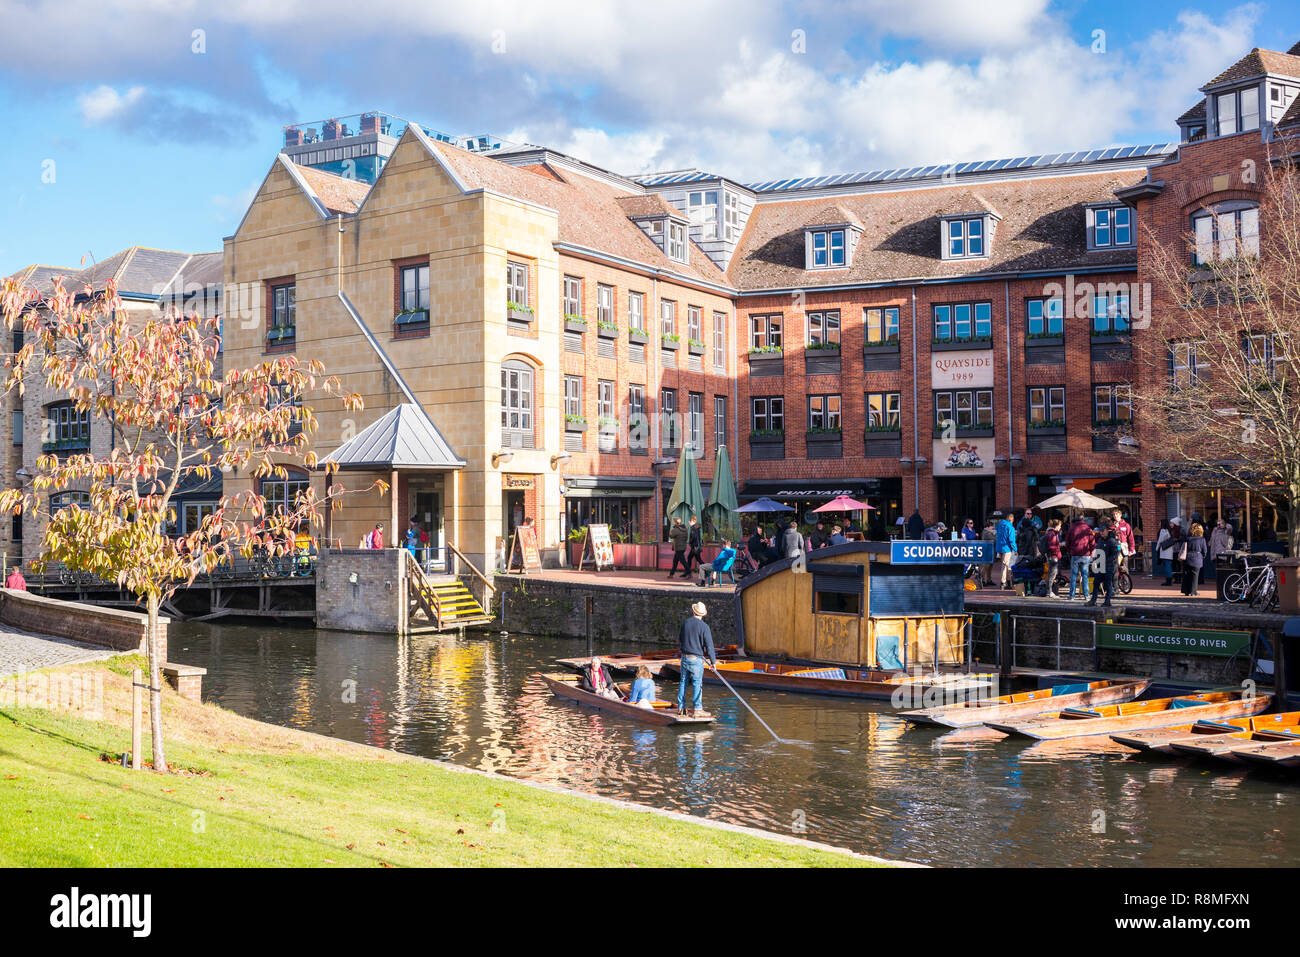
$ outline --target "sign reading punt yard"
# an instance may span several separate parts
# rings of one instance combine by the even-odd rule
[[[909,541],[891,541],[890,562],[895,565],[926,564],[991,564],[994,559],[994,543],[985,541]]]
[[[1107,648],[1164,653],[1178,653],[1229,657],[1247,651],[1251,633],[1232,631],[1191,629],[1156,626],[1116,625],[1098,623],[1096,627],[1097,645],[1102,648]]]

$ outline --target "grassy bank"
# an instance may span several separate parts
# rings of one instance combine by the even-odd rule
[[[848,856],[715,829],[477,774],[461,773],[425,761],[252,721],[217,707],[187,701],[170,692],[165,698],[169,761],[183,772],[164,776],[127,770],[110,760],[129,748],[130,658],[58,670],[59,674],[100,677],[103,690],[102,720],[92,721],[71,712],[5,705],[0,711],[0,866],[652,866],[661,865],[852,866],[870,863]]]

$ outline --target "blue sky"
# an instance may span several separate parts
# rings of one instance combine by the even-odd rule
[[[284,124],[379,109],[457,134],[489,132],[512,140],[546,144],[623,173],[700,166],[744,181],[1177,139],[1173,120],[1198,99],[1196,88],[1254,46],[1285,50],[1300,39],[1300,6],[1293,2],[1198,4],[1143,0],[815,0],[803,4],[690,0],[592,4],[589,0],[437,2],[386,0],[229,0],[221,4],[150,0],[0,0],[0,110],[11,130],[0,163],[5,228],[0,233],[0,275],[32,262],[79,267],[134,243],[190,251],[220,249],[274,158]]]

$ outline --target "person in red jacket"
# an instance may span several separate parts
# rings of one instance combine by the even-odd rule
[[[1117,508],[1112,511],[1111,531],[1121,547],[1121,556],[1118,563],[1118,568],[1126,567],[1128,556],[1135,554],[1137,549],[1133,527],[1123,519],[1122,511]]]
[[[1068,599],[1074,599],[1077,582],[1081,598],[1087,600],[1089,596],[1089,568],[1091,556],[1094,549],[1094,534],[1081,515],[1076,515],[1065,535],[1065,549],[1070,558],[1070,588]]]
[[[1051,598],[1059,598],[1054,589],[1055,582],[1058,577],[1060,561],[1062,557],[1061,519],[1053,518],[1048,521],[1048,526],[1042,537],[1041,544],[1047,562],[1046,597]]]
[[[9,573],[5,581],[5,588],[21,591],[27,591],[27,584],[23,575],[19,567],[15,564]]]

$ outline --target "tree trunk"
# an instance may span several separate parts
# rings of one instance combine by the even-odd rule
[[[168,770],[166,761],[162,726],[161,667],[158,636],[159,622],[159,598],[155,593],[147,596],[148,632],[147,647],[148,659],[150,698],[150,718],[152,749],[152,765],[155,772],[164,773]]]

